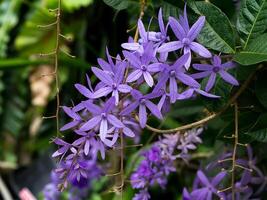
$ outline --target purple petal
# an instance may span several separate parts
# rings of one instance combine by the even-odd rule
[[[238,81],[231,75],[227,72],[223,70],[222,70],[220,71],[219,72],[219,73],[224,80],[229,83],[236,86],[239,85]]]
[[[80,129],[78,130],[83,131],[87,131],[92,129],[96,126],[98,125],[101,120],[101,116],[98,116],[94,117],[82,125]]]
[[[221,67],[225,69],[230,69],[236,67],[236,63],[235,63],[231,61],[221,64]]]
[[[125,84],[121,84],[118,86],[118,90],[123,93],[129,93],[132,89],[133,88]]]
[[[138,100],[143,97],[143,94],[139,91],[135,89],[134,88],[131,92],[132,97],[136,99],[137,100]]]
[[[138,51],[136,50],[140,49],[140,47],[143,47],[138,43],[124,43],[120,45],[122,46],[121,47],[128,50],[133,51]]]
[[[165,33],[165,31],[166,33],[165,28],[162,15],[162,8],[160,8],[159,11],[158,16],[158,20],[159,26],[161,33]]]
[[[113,72],[112,71],[110,64],[106,62],[106,61],[101,58],[98,58],[97,61],[100,67],[105,71]]]
[[[214,55],[212,59],[212,62],[214,66],[220,66],[221,64],[221,60],[220,56]]]
[[[119,102],[119,94],[118,90],[113,90],[112,95],[112,97],[115,97],[115,105],[117,106]]]
[[[84,137],[82,137],[76,140],[71,144],[74,146],[78,146],[86,140],[86,138]]]
[[[180,49],[184,46],[182,42],[178,41],[174,41],[166,43],[165,43],[160,46],[157,50],[157,52],[161,53],[166,52],[170,52]]]
[[[75,88],[83,95],[88,98],[92,98],[92,93],[89,89],[84,86],[80,84],[75,84]]]
[[[144,27],[144,25],[141,19],[139,19],[138,22],[138,28],[140,36],[143,40],[143,42],[147,42],[147,33]]]
[[[140,125],[143,129],[146,125],[147,120],[147,116],[146,107],[144,105],[140,105],[139,108],[139,115]]]
[[[129,114],[138,107],[139,103],[137,101],[135,102],[130,104],[125,108],[122,110],[120,114],[123,115],[128,115]]]
[[[190,40],[191,41],[193,41],[198,35],[203,27],[205,23],[205,16],[201,16],[193,25],[190,29],[187,36]]]
[[[119,135],[118,132],[115,132],[112,138],[112,140],[109,140],[105,138],[104,137],[103,141],[108,147],[112,147],[116,142],[118,138]]]
[[[66,114],[73,119],[78,120],[80,120],[81,119],[79,115],[74,112],[71,108],[64,106],[63,105],[63,109]]]
[[[212,180],[211,184],[215,187],[219,184],[226,175],[227,174],[224,170],[223,172],[221,172],[215,176]]]
[[[102,111],[106,113],[110,112],[111,111],[112,111],[115,106],[115,97],[111,97],[108,101],[107,100],[103,107],[103,110]]]
[[[210,58],[212,56],[210,52],[203,46],[200,44],[195,42],[191,42],[190,47],[191,51],[192,50],[201,56],[206,58]]]
[[[140,78],[142,74],[142,71],[138,69],[135,70],[129,74],[126,80],[126,82],[133,82]]]
[[[204,173],[200,170],[198,170],[197,175],[199,179],[205,186],[209,186],[210,184],[209,180],[208,179]]]
[[[110,93],[112,92],[112,87],[110,86],[106,86],[108,87],[104,87],[99,89],[95,92],[92,94],[92,98],[95,98],[93,99],[98,98],[105,96]]]
[[[92,67],[92,70],[98,79],[99,79],[103,82],[108,85],[112,85],[113,83],[113,81],[110,75],[107,73],[103,71],[98,68],[94,67]]]
[[[125,127],[123,128],[123,132],[126,136],[130,137],[134,137],[135,135],[133,131],[127,127]]]
[[[184,37],[185,39],[186,35],[186,34],[183,28],[180,24],[175,18],[171,17],[169,17],[169,23],[175,35],[178,39],[182,41]]]
[[[173,65],[172,67],[174,67],[176,69],[181,69],[185,64],[188,60],[189,58],[189,54],[187,54],[189,53],[185,54],[178,59],[176,61]]]
[[[177,95],[178,91],[176,79],[173,77],[170,78],[169,89],[171,103],[174,103],[176,100]]]
[[[193,68],[200,71],[212,71],[213,70],[213,66],[208,64],[193,64]]]
[[[183,73],[176,73],[176,75],[177,79],[178,79],[183,83],[189,86],[196,87],[196,88],[200,87],[200,84],[191,77],[190,76]]]
[[[213,72],[209,71],[202,71],[204,72],[194,73],[196,74],[191,74],[190,76],[195,79],[200,79],[208,76]]]
[[[191,62],[191,49],[187,46],[184,47],[184,52],[185,56],[187,53],[189,55],[187,60],[184,66],[186,66],[184,67],[188,70],[190,66]]]
[[[151,64],[147,66],[147,70],[150,72],[157,72],[161,71],[161,69],[162,63],[154,63],[152,64]]]
[[[157,106],[150,101],[146,100],[146,103],[145,103],[147,107],[151,112],[153,115],[160,119],[164,118],[163,117],[160,111]]]
[[[89,140],[86,140],[84,147],[84,154],[87,156],[89,153],[90,148],[90,144]]]
[[[206,92],[209,92],[211,90],[215,83],[216,77],[216,73],[211,73],[206,86],[205,89]]]
[[[196,92],[204,96],[211,98],[220,98],[220,96],[215,95],[211,94],[199,89],[195,89]]]
[[[61,126],[60,131],[64,131],[72,128],[76,126],[81,122],[77,121],[73,121],[71,122],[70,122],[66,124],[62,127]]]
[[[120,62],[122,63],[118,64],[118,68],[114,76],[114,81],[118,84],[122,82],[123,80],[125,71],[127,64],[126,62]]]
[[[83,103],[87,110],[96,115],[101,113],[101,108],[98,106],[89,101],[84,101]]]
[[[108,131],[108,124],[106,119],[102,119],[100,124],[99,135],[102,141],[105,139]]]
[[[149,72],[145,71],[147,72],[143,72],[143,76],[145,80],[145,81],[148,85],[148,86],[152,87],[154,85],[154,81],[152,77]]]
[[[114,126],[114,127],[119,128],[123,128],[124,126],[124,124],[116,117],[114,115],[108,114],[107,117],[108,122]]]
[[[181,20],[180,21],[182,26],[185,30],[186,34],[188,32],[190,28],[189,25],[187,17],[187,12],[186,5],[185,3],[184,10],[184,16],[181,16]]]

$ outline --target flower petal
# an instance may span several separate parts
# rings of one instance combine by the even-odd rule
[[[116,117],[114,115],[108,114],[107,117],[108,122],[114,126],[114,127],[119,128],[123,128],[124,126],[124,124]]]
[[[95,98],[93,99],[98,98],[105,96],[110,93],[112,92],[112,87],[110,86],[106,86],[108,87],[104,87],[99,89],[95,92],[92,94],[92,98]]]
[[[210,58],[212,56],[211,54],[205,47],[198,43],[194,42],[193,41],[190,45],[191,50],[192,50],[201,56],[206,58]]]
[[[97,116],[95,117],[94,117],[82,125],[79,130],[82,131],[87,131],[92,129],[96,126],[98,125],[101,120],[101,116]]]
[[[216,73],[211,73],[206,86],[205,89],[206,92],[209,92],[211,90],[215,83],[216,77]]]
[[[187,36],[190,40],[191,41],[193,41],[198,35],[203,27],[205,23],[205,16],[202,16],[198,18],[198,19],[193,25],[190,29]]]
[[[92,98],[92,93],[89,89],[84,86],[80,84],[75,84],[75,88],[83,95],[88,98]]]
[[[150,110],[153,115],[160,119],[164,118],[163,117],[160,111],[157,106],[150,101],[148,100],[146,100],[146,105],[149,110]]]
[[[145,71],[147,72],[143,72],[143,76],[145,80],[145,81],[148,85],[148,86],[152,87],[154,85],[154,81],[152,77],[149,72]]]
[[[134,137],[135,135],[133,131],[127,127],[125,127],[123,128],[123,132],[126,136],[130,137]]]
[[[143,129],[146,125],[147,120],[147,116],[146,107],[144,105],[140,105],[139,108],[139,115],[140,125]]]
[[[227,72],[223,70],[222,70],[220,71],[219,72],[219,73],[224,80],[229,83],[236,86],[239,85],[238,81],[231,75]]]
[[[60,128],[60,131],[64,131],[75,127],[76,126],[81,122],[78,121],[74,121],[70,122],[66,124]]]
[[[141,77],[142,73],[142,71],[138,69],[135,70],[129,74],[126,80],[126,82],[133,82],[137,80]]]
[[[118,90],[123,93],[129,93],[132,89],[133,88],[125,84],[121,84],[118,86]]]
[[[189,86],[195,87],[196,88],[200,87],[200,84],[195,80],[191,77],[190,76],[183,73],[176,73],[176,75],[177,79],[178,79],[183,83]]]
[[[113,83],[113,81],[110,75],[111,74],[109,74],[102,70],[98,68],[94,67],[92,67],[92,70],[93,72],[97,77],[98,78],[103,82],[108,85],[112,85]]]
[[[213,70],[214,65],[213,67],[213,65],[205,64],[193,64],[193,68],[200,71],[209,71]]]
[[[179,41],[173,41],[171,42],[165,43],[160,46],[157,50],[157,52],[161,53],[166,52],[170,52],[180,49],[185,45],[181,44],[183,43]]]
[[[123,115],[128,115],[129,114],[138,107],[139,103],[136,101],[130,104],[125,108],[122,110],[120,114]]]
[[[152,64],[151,64],[147,66],[147,70],[150,72],[157,72],[161,71],[161,69],[162,63],[154,63]]]
[[[177,38],[182,41],[184,37],[185,38],[186,37],[186,33],[185,33],[184,29],[176,19],[172,17],[169,17],[169,22],[170,26],[174,33]]]
[[[176,101],[178,90],[176,79],[173,77],[170,78],[169,89],[171,103],[174,103]]]
[[[106,119],[102,119],[100,124],[99,135],[101,140],[102,140],[103,142],[106,137],[108,130],[108,124]]]
[[[218,185],[227,174],[225,171],[221,171],[223,172],[218,173],[212,180],[211,184],[215,187]]]
[[[202,183],[206,186],[209,186],[210,184],[210,183],[208,179],[204,173],[200,170],[199,171],[198,169],[197,176],[201,182]]]
[[[190,75],[191,77],[195,79],[200,79],[208,76],[213,72],[209,71],[202,71],[204,72],[195,73]]]

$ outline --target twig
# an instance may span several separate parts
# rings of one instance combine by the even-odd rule
[[[145,6],[146,2],[145,0],[140,0],[140,10],[139,19],[143,19],[142,18],[144,15]],[[138,30],[138,26],[137,26],[134,38],[134,42],[137,42],[138,41],[138,37],[139,31]]]

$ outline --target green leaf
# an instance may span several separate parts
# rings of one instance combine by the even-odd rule
[[[174,17],[178,19],[179,17],[179,12],[180,14],[184,12],[179,8],[165,1],[163,1],[162,4],[162,9],[163,17],[166,19],[168,19],[169,15],[170,16]]]
[[[232,26],[229,20],[225,14],[217,7],[210,3],[202,1],[194,2],[190,1],[189,6],[199,15],[204,16],[206,17],[206,21],[205,25],[200,34],[198,38],[199,42],[206,46],[212,49],[225,53],[234,53],[235,51],[235,37]]]
[[[93,0],[74,0],[76,1],[70,0],[63,0],[62,3],[64,7],[65,10],[66,8],[66,10],[71,12],[80,8],[83,7],[90,5],[92,2],[93,4]]]
[[[261,129],[259,130],[246,133],[248,135],[257,141],[262,142],[267,142],[267,128],[263,128],[265,129]]]
[[[253,40],[248,44],[247,48],[234,56],[234,60],[242,65],[250,65],[259,63],[267,60],[267,33],[266,33],[262,35]]]
[[[258,99],[262,105],[266,108],[267,108],[267,88],[266,90],[267,81],[266,77],[267,73],[264,73],[260,74],[257,78],[255,85],[255,92]]]
[[[256,38],[262,34],[267,28],[267,0],[243,0],[242,2],[238,20],[237,21],[237,28],[240,34],[242,42],[243,42],[243,48],[246,49],[251,40]]]
[[[117,10],[121,10],[126,9],[132,5],[133,4],[138,4],[138,2],[136,2],[128,0],[103,0],[105,4],[106,3],[108,6],[112,7]]]

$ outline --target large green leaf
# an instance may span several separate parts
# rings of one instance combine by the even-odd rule
[[[243,0],[242,2],[238,20],[237,23],[237,28],[240,33],[241,39],[242,40],[244,49],[246,49],[246,48],[251,40],[261,35],[267,28],[267,0]]]
[[[267,60],[267,33],[264,34],[251,41],[248,45],[245,50],[242,51],[234,56],[234,60],[239,63],[243,65],[250,65],[259,63]]]
[[[257,141],[262,142],[267,142],[267,113],[263,113],[265,114],[260,115],[258,119],[257,120],[256,124],[254,125],[252,129],[245,133],[245,134],[249,135],[249,136]]]
[[[234,53],[235,51],[235,42],[234,38],[235,38],[232,26],[228,18],[227,17],[219,8],[212,4],[207,2],[202,1],[196,2],[190,1],[192,2],[189,2],[190,7],[199,15],[205,16],[206,17],[206,21],[205,25],[200,34],[198,38],[199,42],[208,47],[215,50],[225,53]]]
[[[129,7],[133,4],[138,4],[138,2],[134,2],[133,0],[103,0],[104,2],[105,3],[110,6],[117,10],[121,10],[125,9]]]

